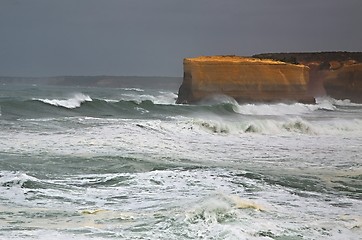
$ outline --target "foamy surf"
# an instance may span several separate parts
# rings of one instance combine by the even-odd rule
[[[154,95],[148,94],[131,94],[127,93],[122,95],[122,100],[126,100],[129,101],[131,100],[136,102],[139,103],[143,101],[150,101],[155,104],[168,105],[175,105],[175,102],[177,98],[177,96],[175,93],[171,92],[161,92],[163,91],[152,94]]]
[[[82,103],[87,102],[91,102],[92,100],[93,99],[89,96],[82,93],[78,93],[73,95],[73,97],[66,99],[32,99],[34,100],[41,101],[41,102],[55,106],[58,106],[70,109],[72,109],[80,107]]]
[[[37,181],[37,179],[24,173],[18,172],[12,172],[4,171],[0,171],[0,186],[5,187],[17,187],[21,188],[25,182],[30,181]]]
[[[207,132],[219,134],[243,134],[243,133],[276,135],[295,134],[318,135],[353,134],[362,134],[362,120],[356,119],[347,120],[338,118],[324,121],[311,121],[298,117],[289,117],[282,119],[245,119],[237,121],[229,121],[222,119],[193,119],[187,123],[193,125],[196,127]]]
[[[361,195],[362,107],[347,100],[324,99],[313,105],[296,103],[240,104],[229,98],[221,98],[196,105],[173,104],[177,89],[158,89],[146,80],[142,85],[124,85],[125,88],[71,87],[48,86],[26,87],[16,85],[0,87],[0,170],[0,239],[199,239],[359,239],[362,234],[360,210]],[[76,103],[71,104],[69,92],[83,93]],[[67,107],[60,107],[59,100],[68,101]],[[143,91],[126,89],[141,86]]]
[[[266,115],[273,116],[294,115],[299,115],[315,111],[315,110],[320,109],[318,105],[303,104],[299,103],[289,104],[280,103],[276,104],[250,104],[236,105],[234,110],[238,113],[245,115]]]
[[[337,106],[352,106],[357,105],[352,103],[348,100],[337,100],[330,98],[319,98],[316,100],[316,104],[310,104],[294,103],[288,104],[284,103],[266,104],[235,104],[235,108],[234,108],[236,112],[245,115],[260,115],[273,116],[294,115],[300,115],[305,114],[312,113],[318,110],[326,110],[333,111],[337,110]]]
[[[139,88],[121,88],[121,90],[129,91],[140,92],[144,92],[144,90]]]
[[[358,107],[362,106],[362,104],[358,104],[354,103],[347,99],[343,100],[339,100],[328,97],[322,97],[316,98],[316,104],[290,103],[253,103],[241,104],[237,102],[232,98],[225,96],[219,96],[205,102],[204,103],[216,105],[219,104],[231,104],[234,111],[237,113],[244,115],[267,116],[279,116],[296,115],[300,115],[312,113],[319,110],[329,111],[333,111],[338,110],[338,107],[345,106],[353,106]]]
[[[327,96],[325,97],[320,97],[316,98],[316,102],[318,105],[323,104],[321,105],[326,105],[331,107],[332,106],[344,106],[361,107],[362,105],[362,104],[354,103],[352,102],[348,99],[335,99]]]

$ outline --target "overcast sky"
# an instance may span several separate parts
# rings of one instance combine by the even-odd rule
[[[266,52],[333,51],[362,51],[362,0],[206,0],[0,0],[0,76],[36,76],[81,75],[170,76],[182,76],[182,58],[203,55],[213,55],[234,54],[243,56]]]

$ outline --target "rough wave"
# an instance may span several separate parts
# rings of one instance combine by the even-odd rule
[[[316,102],[318,105],[322,105],[327,104],[325,105],[342,106],[357,107],[361,107],[362,105],[362,104],[354,103],[349,100],[350,99],[345,99],[341,100],[332,98],[327,96],[328,97],[322,97],[316,98]]]
[[[339,110],[338,107],[361,107],[362,104],[358,104],[354,103],[347,99],[343,100],[339,100],[328,97],[324,97],[316,98],[316,104],[290,103],[254,103],[240,104],[230,97],[222,96],[205,102],[210,104],[215,107],[220,106],[230,107],[236,113],[244,115],[269,116],[299,115],[311,113],[319,110],[326,111],[334,111]]]
[[[170,105],[174,105],[176,100],[177,96],[175,93],[171,92],[158,92],[158,93],[154,95],[148,94],[141,94],[137,93],[133,94],[127,93],[122,95],[122,99],[117,101],[125,100],[123,101],[131,101],[140,102],[148,100],[151,101],[156,104]]]
[[[90,102],[92,101],[91,97],[82,93],[78,93],[76,94],[70,98],[66,99],[32,99],[35,100],[40,101],[44,103],[56,106],[64,107],[65,108],[72,109],[80,107],[82,103],[86,102]]]
[[[172,119],[176,121],[184,121],[185,128],[195,129],[214,134],[235,134],[248,133],[271,134],[305,134],[314,135],[323,134],[356,133],[362,132],[362,120],[353,118],[349,111],[360,112],[362,104],[352,103],[348,100],[337,100],[329,98],[319,98],[316,104],[286,103],[260,104],[238,104],[233,98],[221,97],[199,105],[183,105],[175,104],[173,99],[177,95],[169,91],[150,94],[140,93],[127,95],[121,94],[119,100],[115,99],[111,100],[87,95],[82,93],[78,93],[67,99],[61,99],[35,98],[23,101],[19,100],[5,101],[1,102],[1,118],[6,119],[51,119],[59,117],[83,117],[141,119],[147,118],[156,119]],[[322,116],[315,120],[315,116]]]
[[[356,119],[350,120],[340,119],[336,119],[325,121],[316,122],[303,119],[299,117],[294,118],[280,119],[256,119],[256,118],[231,122],[230,121],[211,119],[194,119],[188,124],[195,126],[199,129],[210,133],[219,134],[238,134],[247,133],[270,134],[304,134],[311,135],[352,133],[357,134],[362,133],[362,120]]]
[[[359,109],[362,105],[362,104],[352,103],[349,99],[341,100],[337,100],[332,98],[326,97],[316,99],[316,104],[290,103],[254,103],[238,104],[235,100],[228,98],[218,99],[218,101],[214,102],[210,105],[200,105],[206,107],[207,107],[214,112],[218,112],[215,110],[223,110],[219,112],[221,114],[225,112],[232,112],[243,115],[252,116],[298,116],[307,115],[319,111],[332,111],[340,111],[346,108],[353,108]]]
[[[38,179],[37,178],[30,176],[25,173],[21,172],[15,172],[1,171],[0,174],[0,187],[10,188],[14,188],[14,187],[18,188],[22,188],[28,185],[32,185],[30,184],[38,181]]]
[[[144,92],[144,90],[139,88],[120,88],[123,90],[128,91],[143,92]]]
[[[232,195],[218,194],[214,196],[207,199],[198,205],[193,209],[189,210],[186,214],[185,220],[193,224],[200,223],[200,222],[207,223],[218,223],[233,222],[237,220],[238,214],[238,209],[252,210],[259,211],[265,211],[265,208],[257,203],[246,199],[242,199],[236,195]]]
[[[289,104],[279,103],[277,104],[251,104],[237,105],[235,110],[238,113],[246,115],[295,115],[302,114],[314,111],[318,109],[318,106],[316,105],[300,104],[302,103]]]
[[[90,96],[83,94],[77,94],[69,99],[52,99],[34,98],[30,100],[20,101],[22,100],[15,100],[3,102],[0,103],[2,117],[6,119],[14,118],[21,119],[45,118],[78,116],[91,117],[98,117],[102,118],[109,117],[144,118],[145,114],[149,116],[167,116],[171,114],[177,114],[178,109],[182,109],[186,106],[177,106],[174,104],[167,104],[167,99],[162,103],[155,103],[162,100],[158,100],[148,97],[143,100],[138,99],[122,100],[113,100],[97,98],[91,98]]]

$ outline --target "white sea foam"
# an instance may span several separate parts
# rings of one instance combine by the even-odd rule
[[[320,98],[316,98],[316,102],[319,106],[319,104],[330,106],[353,106],[358,107],[362,106],[362,104],[354,103],[352,102],[348,99],[344,99],[342,100],[336,99],[329,97],[318,97]]]
[[[73,94],[75,95],[70,98],[66,99],[34,99],[51,105],[64,107],[67,108],[71,109],[75,108],[80,107],[82,103],[92,101],[91,97],[82,93]]]
[[[69,132],[63,132],[55,136],[31,133],[31,137],[25,137],[21,131],[13,135],[14,142],[20,141],[19,145],[12,144],[12,148],[23,147],[20,152],[30,151],[35,152],[39,149],[70,156],[85,154],[90,168],[98,165],[100,173],[112,160],[106,157],[96,160],[97,154],[115,156],[133,154],[148,156],[138,158],[134,162],[152,161],[152,158],[181,163],[187,160],[201,163],[203,167],[190,170],[171,168],[166,170],[146,171],[131,173],[103,173],[86,174],[87,168],[79,169],[79,174],[59,176],[53,179],[51,173],[47,178],[48,187],[32,189],[24,194],[25,189],[20,187],[0,188],[3,206],[12,206],[11,214],[5,216],[3,229],[12,227],[12,223],[18,221],[18,225],[24,229],[21,233],[14,230],[10,234],[16,238],[35,236],[55,231],[51,236],[62,239],[66,231],[74,233],[76,239],[82,239],[85,230],[89,237],[121,237],[136,238],[147,236],[151,239],[176,239],[181,235],[191,239],[215,237],[222,239],[243,239],[296,238],[301,235],[309,239],[317,238],[322,239],[327,236],[331,239],[358,239],[361,224],[353,214],[361,202],[345,197],[340,198],[321,193],[302,192],[299,196],[300,190],[276,184],[270,184],[262,179],[247,178],[243,169],[256,169],[285,174],[291,165],[295,169],[303,169],[303,175],[310,169],[315,169],[317,156],[324,150],[322,157],[327,159],[329,166],[338,166],[338,160],[350,154],[352,149],[347,146],[357,146],[359,138],[349,143],[333,136],[319,139],[314,136],[303,135],[285,138],[277,135],[265,136],[258,134],[231,135],[226,137],[219,134],[212,135],[207,131],[195,132],[196,127],[190,129],[181,123],[146,120],[136,122],[144,127],[136,126],[135,121],[117,120],[113,123]],[[1,182],[11,182],[19,176],[23,180],[22,173],[6,173],[6,180]],[[296,118],[280,121],[280,124],[295,123],[303,120]],[[40,226],[43,231],[31,230],[32,226]],[[348,207],[338,206],[345,203]],[[341,143],[347,144],[341,149]],[[303,154],[303,161],[298,160]],[[283,158],[289,159],[283,163]],[[309,193],[314,196],[306,197]]]
[[[339,134],[343,133],[350,134],[358,134],[362,133],[362,120],[360,119],[343,119],[333,118],[335,119],[330,119],[322,122],[318,122],[314,124],[314,128],[318,133],[323,134]]]
[[[95,116],[60,117],[35,119],[1,120],[0,149],[1,166],[0,177],[0,239],[172,239],[359,239],[362,234],[362,223],[360,213],[359,177],[361,173],[360,163],[362,131],[361,107],[349,107],[350,102],[338,102],[331,105],[327,102],[311,105],[289,104],[271,104],[270,115],[263,115],[266,104],[255,105],[255,114],[220,114],[218,104],[214,110],[213,106],[180,106],[179,116],[171,113],[168,119],[142,117],[130,118]],[[159,101],[151,97],[166,95],[165,102],[169,101],[166,93],[145,90],[142,94],[153,102]],[[141,102],[139,108],[153,104]],[[138,95],[128,100],[139,102]],[[178,106],[173,106],[172,113],[177,112]],[[240,107],[231,100],[231,106]],[[126,94],[136,94],[130,91]]]
[[[102,99],[103,101],[111,103],[115,103],[119,102],[119,100],[111,99]]]
[[[162,92],[162,91],[153,95],[149,94],[123,94],[124,100],[130,100],[138,102],[146,101],[147,100],[151,101],[155,104],[161,104],[166,105],[175,104],[175,103],[177,96],[178,95],[172,92]]]
[[[37,179],[26,174],[22,172],[18,172],[0,171],[0,199],[3,200],[13,203],[23,204],[25,201],[24,189],[22,188],[25,182],[30,181],[37,181]]]
[[[316,105],[298,103],[290,104],[279,103],[277,104],[251,104],[235,105],[235,106],[234,110],[238,113],[246,115],[272,115],[276,116],[285,115],[298,115],[308,113],[316,110],[320,108],[320,106]]]
[[[8,232],[5,236],[1,235],[0,236],[2,240],[19,240],[30,239],[47,240],[51,239],[64,240],[89,240],[90,238],[86,236],[78,235],[73,234],[75,233],[68,233],[64,231],[68,229],[65,229],[61,231],[55,229],[45,230],[27,230],[23,229],[25,230],[20,230]],[[90,239],[95,240],[105,240],[110,238],[102,237],[93,237]],[[41,222],[42,226],[43,226],[50,223],[46,222]]]
[[[311,104],[293,103],[289,104],[283,103],[258,103],[240,104],[233,98],[228,96],[222,95],[216,95],[203,101],[202,104],[216,104],[225,103],[233,105],[233,110],[237,113],[244,115],[254,115],[261,116],[259,115],[270,116],[297,115],[308,113],[319,109],[319,105]]]
[[[13,187],[20,187],[27,181],[37,181],[37,179],[24,173],[19,172],[15,172],[1,171],[0,174],[0,186]]]
[[[316,98],[316,105],[319,107],[317,108],[323,110],[327,110],[331,111],[336,110],[336,105],[335,107],[336,100],[328,97],[322,97],[320,98]]]
[[[128,91],[143,92],[144,92],[144,90],[139,88],[120,88],[123,90]]]
[[[322,110],[333,111],[337,110],[337,106],[362,106],[362,104],[353,103],[347,99],[343,100],[339,100],[328,97],[321,97],[316,99],[316,104],[307,104],[297,103],[287,104],[283,103],[265,104],[239,104],[234,101],[228,101],[234,105],[234,111],[241,114],[246,115],[268,115],[272,116],[295,115],[299,115],[311,113],[318,110]]]
[[[175,104],[175,102],[177,98],[177,94],[176,94],[173,92],[159,92],[159,93],[154,100],[154,103],[159,104]]]
[[[358,119],[340,119],[336,118],[323,121],[309,121],[300,117],[289,117],[282,119],[245,119],[237,121],[228,121],[221,119],[193,119],[188,123],[208,132],[219,134],[235,134],[248,133],[271,134],[296,134],[318,135],[325,134],[329,135],[340,134],[362,134],[362,120]]]

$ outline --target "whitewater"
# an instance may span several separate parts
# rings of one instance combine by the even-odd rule
[[[78,86],[77,82],[68,86],[57,86],[49,84],[2,83],[0,89],[0,239],[276,239],[280,240],[323,239],[362,239],[362,104],[354,103],[347,99],[317,98],[315,104],[287,103],[249,103],[241,104],[226,96],[218,96],[196,105],[175,105],[180,82],[172,78],[164,78],[156,84],[145,78],[143,84],[133,85],[131,80],[123,87]]]

